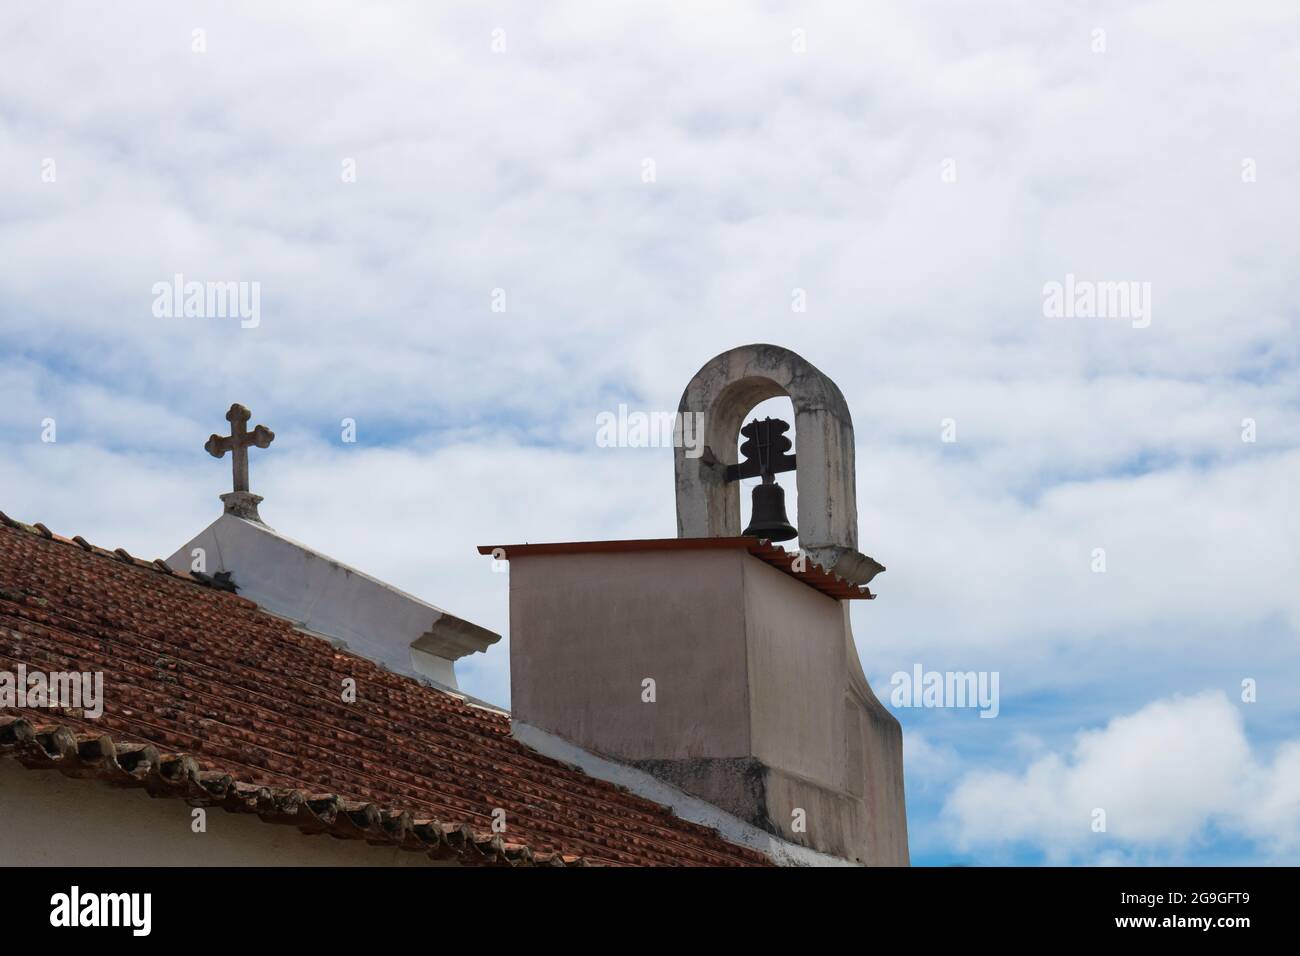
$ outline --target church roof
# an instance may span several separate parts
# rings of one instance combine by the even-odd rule
[[[254,601],[264,610],[289,621],[300,630],[321,636],[393,671],[415,677],[424,676],[445,687],[458,687],[453,661],[473,653],[486,651],[500,636],[281,534],[260,521],[225,513],[167,559],[169,565],[187,568],[196,549],[204,554],[207,574],[227,574],[240,595]]]
[[[29,767],[47,767],[238,812],[256,813],[263,819],[475,864],[762,865],[765,856],[725,841],[712,829],[682,820],[663,807],[531,750],[510,735],[510,715],[394,673],[297,629],[216,581],[52,534],[42,525],[28,526],[0,514],[0,670],[103,672],[103,714],[95,719],[76,709],[24,708],[0,711],[0,755],[15,757]],[[356,702],[343,702],[344,680],[356,681]],[[505,833],[493,833],[493,811],[504,811]]]

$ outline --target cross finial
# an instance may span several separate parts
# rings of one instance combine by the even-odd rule
[[[261,521],[256,507],[262,498],[249,492],[248,463],[248,447],[267,448],[275,437],[272,431],[259,424],[250,433],[245,426],[251,417],[250,410],[237,403],[231,406],[225,417],[231,424],[231,436],[211,435],[204,447],[213,457],[220,458],[228,451],[232,452],[233,491],[221,496],[227,512],[244,518]]]

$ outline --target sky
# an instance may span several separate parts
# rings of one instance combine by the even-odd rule
[[[1292,2],[838,3],[277,3],[4,3],[0,25],[0,510],[134,555],[167,556],[216,517],[231,475],[201,447],[236,400],[277,434],[271,448],[252,452],[252,486],[272,527],[453,612],[508,635],[507,583],[477,544],[674,535],[671,449],[603,447],[595,440],[601,412],[674,410],[689,378],[715,353],[756,341],[789,347],[837,381],[855,417],[859,548],[888,566],[852,617],[864,671],[904,726],[910,848],[914,865],[1300,863],[1300,379],[1300,317],[1294,283],[1300,192],[1300,19]],[[999,713],[891,705],[894,674],[924,671],[999,674]],[[174,276],[257,289],[257,313],[166,314]],[[464,691],[508,705],[508,639],[457,667]],[[1125,282],[1123,307],[1052,309],[1053,282],[1073,290]]]

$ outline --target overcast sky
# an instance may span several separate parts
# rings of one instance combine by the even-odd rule
[[[603,410],[673,410],[689,377],[716,352],[755,341],[794,349],[841,385],[856,422],[860,548],[889,567],[853,614],[862,662],[882,700],[899,669],[998,671],[1001,712],[902,709],[913,862],[1300,862],[1300,405],[1296,270],[1300,191],[1300,18],[1293,2],[732,4],[462,3],[292,5],[259,3],[5,3],[0,19],[0,509],[137,555],[168,555],[218,515],[230,472],[201,449],[234,400],[277,433],[273,447],[252,453],[252,486],[272,527],[463,616],[506,633],[506,579],[473,551],[481,543],[673,535],[671,450],[597,447],[595,418]],[[175,277],[259,284],[259,318],[158,316],[154,288]],[[1145,315],[1051,317],[1044,288],[1068,278],[1149,289]],[[508,641],[458,668],[466,691],[508,703]],[[342,419],[357,421],[357,442],[342,442]],[[1092,830],[1092,809],[1107,810],[1106,832]]]

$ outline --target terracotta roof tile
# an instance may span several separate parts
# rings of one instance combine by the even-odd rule
[[[714,830],[676,818],[668,809],[532,751],[511,737],[509,717],[383,669],[260,611],[254,603],[187,574],[14,521],[0,513],[0,670],[101,671],[104,675],[104,713],[96,720],[74,710],[25,709],[0,711],[0,751],[34,767],[54,767],[74,776],[90,776],[321,832],[400,846],[466,862],[644,865],[754,865],[768,862],[760,853],[725,842]],[[357,702],[342,701],[343,679],[356,680]],[[491,833],[492,812],[505,809],[506,832]]]
[[[535,543],[478,546],[479,553],[506,560],[513,556],[573,554],[598,554],[667,551],[688,551],[742,549],[777,570],[836,600],[873,600],[875,596],[866,585],[855,585],[818,564],[799,551],[790,552],[766,539],[747,536],[729,537],[640,539]]]

